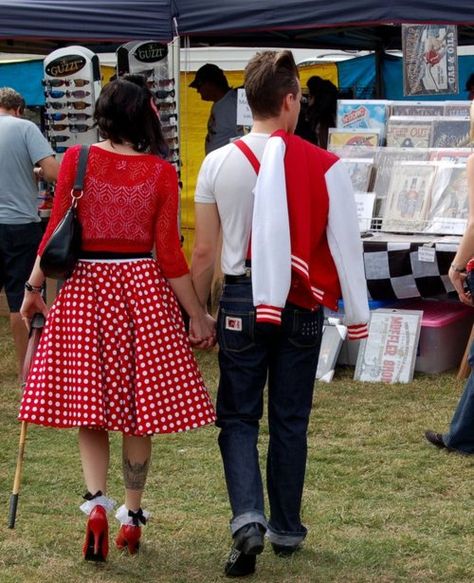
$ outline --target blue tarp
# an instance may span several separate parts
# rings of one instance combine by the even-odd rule
[[[17,63],[5,63],[0,66],[0,87],[12,87],[22,95],[29,106],[44,104],[44,99],[43,88],[41,82],[43,78],[43,60],[36,60]]]
[[[386,55],[382,63],[382,74],[384,97],[393,100],[467,100],[467,92],[465,88],[467,79],[474,71],[474,56],[463,55],[458,58],[459,70],[459,95],[420,96],[404,97],[403,92],[403,79],[402,58]],[[376,71],[375,54],[348,60],[337,63],[339,87],[343,90],[353,90],[355,98],[374,98],[376,85]]]
[[[12,87],[23,95],[28,105],[44,105],[43,89],[41,82],[43,75],[43,60],[36,60],[17,63],[4,64],[0,66],[0,87],[5,86]],[[375,55],[368,55],[337,63],[339,87],[344,90],[352,89],[355,98],[373,98],[375,93],[376,78]],[[403,99],[422,100],[420,96],[408,98],[403,96],[402,58],[387,56],[383,59],[382,76],[384,87],[384,97],[388,99],[399,100]],[[468,98],[464,87],[470,74],[474,72],[474,56],[460,56],[459,61],[459,82],[460,94],[450,96],[429,96],[424,98],[431,100],[463,100]]]

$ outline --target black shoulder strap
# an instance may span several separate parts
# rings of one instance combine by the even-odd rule
[[[82,145],[80,151],[73,190],[74,191],[82,191],[87,163],[89,152],[89,145]]]

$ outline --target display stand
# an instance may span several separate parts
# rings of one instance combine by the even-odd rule
[[[96,101],[101,91],[101,77],[98,56],[88,49],[80,46],[70,46],[52,52],[44,61],[44,76],[43,83],[45,90],[46,105],[45,122],[46,136],[56,153],[61,155],[71,146],[78,144],[85,145],[97,142],[99,138],[97,129],[93,126],[93,115]]]
[[[169,148],[168,160],[174,165],[179,176],[181,167],[179,146],[180,142],[179,117],[179,80],[180,76],[179,53],[179,37],[176,37],[171,43],[165,44],[154,41],[131,41],[117,48],[117,73],[119,77],[125,74],[136,74],[144,76],[150,89],[154,95],[160,118],[163,133]]]

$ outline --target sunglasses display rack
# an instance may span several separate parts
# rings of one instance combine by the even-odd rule
[[[61,156],[70,146],[77,144],[83,145],[98,142],[98,132],[93,123],[93,116],[95,104],[101,89],[101,77],[98,56],[85,47],[71,46],[53,51],[44,61],[44,76],[43,83],[45,99],[44,125],[47,138],[56,153]]]
[[[119,47],[117,51],[117,75],[132,74],[139,74],[144,76],[150,89],[155,97],[155,102],[159,113],[163,134],[169,148],[168,160],[174,165],[179,175],[181,164],[180,156],[179,121],[179,37],[168,44],[164,44],[154,41],[131,41]]]

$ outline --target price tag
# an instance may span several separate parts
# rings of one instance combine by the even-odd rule
[[[436,252],[434,247],[424,246],[420,246],[418,249],[418,260],[421,262],[428,262],[433,263],[435,262]]]

